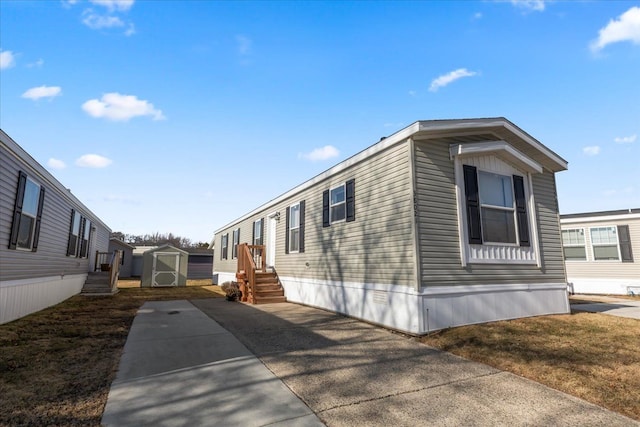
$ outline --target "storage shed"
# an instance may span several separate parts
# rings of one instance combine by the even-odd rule
[[[165,245],[146,251],[143,255],[143,268],[141,280],[141,287],[159,287],[186,286],[189,254],[185,251],[174,247],[170,245]]]

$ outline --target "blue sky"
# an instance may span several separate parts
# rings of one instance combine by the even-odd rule
[[[276,2],[148,1],[140,0],[0,1],[0,126],[114,230],[130,234],[173,233],[198,241],[209,241],[215,229],[417,120],[504,116],[569,161],[569,170],[557,175],[561,213],[640,207],[640,1],[572,1]]]

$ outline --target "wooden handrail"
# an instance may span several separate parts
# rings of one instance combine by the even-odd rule
[[[249,245],[245,243],[239,245],[238,251],[237,272],[237,277],[244,274],[244,280],[248,286],[248,290],[251,296],[245,295],[243,293],[242,300],[245,301],[250,300],[250,302],[255,303],[255,281],[256,271],[259,270],[266,271],[266,262],[265,245]],[[260,265],[260,269],[256,265],[256,259]]]
[[[120,263],[122,255],[122,251],[118,250],[115,250],[112,256],[110,266],[110,286],[113,294],[117,289],[117,284],[119,275],[119,271]]]

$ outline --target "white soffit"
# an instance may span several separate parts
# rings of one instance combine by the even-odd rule
[[[451,158],[457,157],[462,159],[472,157],[487,155],[494,155],[512,164],[523,171],[534,173],[542,173],[543,170],[541,165],[513,147],[505,141],[493,141],[489,142],[456,144],[450,145],[450,154]]]

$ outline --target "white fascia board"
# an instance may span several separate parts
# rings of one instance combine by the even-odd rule
[[[589,217],[569,218],[560,218],[560,224],[574,224],[596,222],[601,222],[605,221],[608,222],[615,221],[636,219],[640,219],[640,214],[633,213],[633,214],[612,215],[600,216]]]
[[[505,141],[493,141],[491,142],[454,144],[450,146],[450,155],[453,160],[454,157],[463,158],[493,154],[499,157],[505,158],[523,171],[534,173],[542,173],[543,169],[541,165],[524,154],[514,148]]]
[[[81,207],[85,213],[92,216],[91,220],[97,222],[111,233],[112,231],[98,216],[89,209],[76,197],[72,194],[70,189],[65,188],[60,182],[7,134],[0,128],[0,144],[6,148],[10,152],[22,163],[29,168],[38,176],[40,180],[45,182],[52,187],[58,190],[58,193],[75,207]]]
[[[421,122],[420,132],[432,133],[458,131],[477,130],[488,128],[503,127],[521,139],[525,141],[548,158],[556,167],[552,169],[555,172],[568,169],[568,162],[549,149],[505,118],[488,118],[486,119],[469,119],[455,120],[425,121]]]
[[[402,142],[407,141],[409,137],[417,132],[419,128],[419,122],[416,122],[403,129],[345,160],[305,182],[297,186],[285,193],[253,210],[241,217],[236,219],[215,231],[214,235],[234,225],[243,221],[259,212],[267,209],[297,194],[332,176],[337,174],[354,165],[378,153]]]

